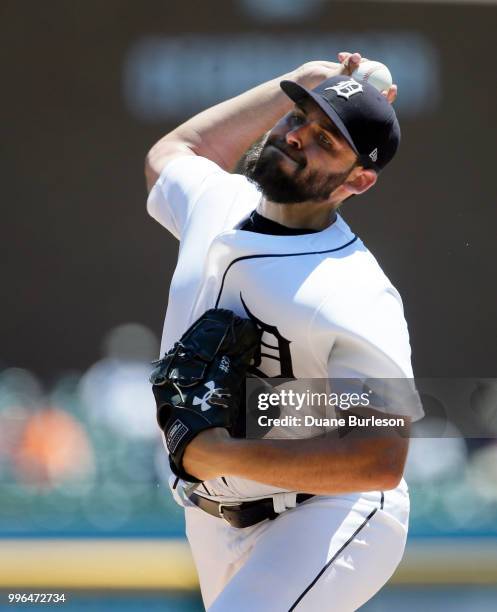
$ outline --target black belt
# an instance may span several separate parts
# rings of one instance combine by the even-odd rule
[[[266,498],[249,502],[221,502],[205,498],[195,493],[191,493],[188,497],[194,504],[204,511],[212,516],[223,519],[232,527],[241,528],[249,527],[267,519],[274,520],[279,515],[274,511],[273,498]],[[300,493],[296,495],[296,503],[299,504],[313,497],[313,494],[304,494]]]

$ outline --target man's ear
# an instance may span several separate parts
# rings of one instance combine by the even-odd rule
[[[370,169],[358,168],[356,172],[341,185],[350,195],[363,193],[372,187],[376,183],[378,176],[374,170]]]

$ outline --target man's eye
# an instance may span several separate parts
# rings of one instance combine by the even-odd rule
[[[326,147],[332,147],[333,143],[327,137],[323,132],[320,132],[319,137],[319,142]]]
[[[296,113],[290,113],[289,118],[289,123],[293,125],[299,125],[303,123],[304,119],[302,116]]]

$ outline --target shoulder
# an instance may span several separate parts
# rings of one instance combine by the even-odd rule
[[[326,276],[326,290],[324,298],[318,308],[316,319],[321,325],[345,330],[365,336],[384,334],[387,329],[394,333],[407,332],[402,299],[399,292],[385,273],[375,257],[357,236],[352,243],[323,267],[323,272]]]
[[[150,215],[174,234],[177,238],[181,238],[184,229],[192,214],[211,217],[215,214],[222,219],[234,207],[244,208],[247,201],[253,204],[258,192],[246,177],[229,173],[214,162],[204,157],[185,154],[172,158],[165,165],[150,192],[147,202],[147,209]]]
[[[353,245],[353,255],[351,262],[354,269],[354,276],[352,280],[359,286],[372,291],[376,293],[379,290],[384,290],[395,296],[400,300],[400,294],[394,286],[390,279],[386,274],[375,256],[359,236],[356,236],[356,240]],[[342,220],[343,223],[352,236],[353,235],[346,223]]]
[[[206,158],[191,154],[184,154],[178,155],[168,160],[165,164],[151,190],[164,187],[169,182],[182,181],[185,185],[190,184],[198,183],[208,177],[214,175],[221,176],[229,174],[214,162]]]
[[[155,189],[164,192],[176,191],[181,190],[192,195],[201,190],[213,185],[237,188],[241,189],[245,188],[251,191],[255,190],[255,186],[251,184],[245,176],[228,172],[212,160],[196,155],[181,155],[172,159],[165,165],[151,191]]]

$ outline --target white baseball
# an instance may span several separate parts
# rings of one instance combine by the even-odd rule
[[[372,85],[381,92],[389,89],[393,82],[391,73],[385,65],[379,62],[366,60],[360,63],[359,67],[351,74],[352,78],[360,83],[368,83]]]

